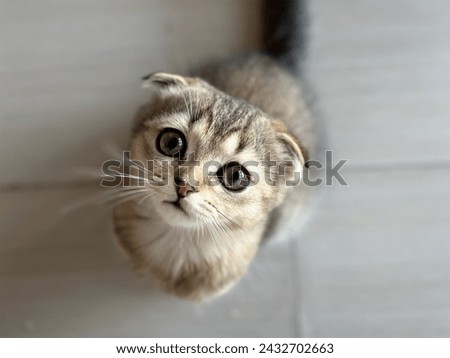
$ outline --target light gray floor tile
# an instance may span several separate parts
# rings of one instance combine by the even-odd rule
[[[444,1],[400,1],[393,3],[387,0],[377,1],[344,1],[332,2],[319,0],[309,2],[310,22],[310,45],[304,71],[314,98],[313,103],[317,110],[316,116],[326,130],[328,137],[328,146],[340,158],[349,159],[348,165],[361,165],[366,166],[416,162],[436,164],[450,161],[450,127],[448,120],[450,113],[449,95],[450,91],[450,24],[447,20],[450,13],[449,3]]]
[[[0,336],[16,337],[119,336],[181,336],[185,337],[198,336],[250,337],[255,336],[296,336],[295,313],[289,244],[263,247],[246,278],[225,296],[201,305],[172,298],[151,287],[149,283],[134,276],[124,257],[116,246],[111,231],[108,210],[94,207],[85,207],[57,220],[59,210],[66,203],[93,196],[93,189],[43,189],[0,194],[0,210],[2,221],[0,232],[1,243],[0,266]]]
[[[126,144],[130,123],[139,105],[144,104],[149,95],[148,90],[140,89],[142,76],[155,71],[182,72],[202,62],[258,47],[260,28],[259,4],[257,0],[243,1],[209,1],[203,0],[187,1],[139,1],[126,6],[120,1],[84,0],[69,4],[42,1],[38,7],[19,2],[0,2],[0,45],[2,50],[0,60],[0,137],[1,167],[7,167],[0,179],[0,184],[40,181],[67,181],[73,166],[98,165],[106,156],[102,151],[103,143]]]
[[[450,201],[449,168],[431,170],[349,171],[345,174],[350,186],[330,188],[326,193],[313,221],[299,241],[298,250],[300,297],[299,325],[303,336],[355,337],[443,337],[448,337],[450,332],[450,214],[448,209]]]
[[[310,48],[308,62],[314,66],[322,68],[339,69],[361,67],[377,67],[386,65],[420,63],[435,63],[450,60],[450,46],[448,14],[450,13],[450,4],[444,0],[436,0],[425,2],[418,0],[402,0],[394,2],[387,0],[376,1],[368,0],[349,0],[335,1],[320,0],[308,2],[310,15]]]
[[[343,159],[348,159],[347,166],[381,167],[385,165],[401,167],[403,165],[413,166],[418,165],[435,166],[444,163],[450,163],[450,127],[448,119],[450,114],[450,101],[447,101],[450,85],[446,91],[434,91],[418,93],[401,93],[393,94],[381,89],[369,95],[343,96],[339,95],[322,98],[319,93],[316,105],[320,113],[317,118],[326,129],[327,139],[327,149],[332,150],[336,160]]]

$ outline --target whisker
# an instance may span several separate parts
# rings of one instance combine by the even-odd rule
[[[190,118],[192,117],[192,114],[190,108],[189,109],[188,104],[184,93],[182,91],[181,93],[182,97],[184,101],[186,109]]]
[[[191,91],[188,90],[189,99],[190,109],[190,115],[192,118],[193,112],[192,108],[193,104],[191,96]]]
[[[74,203],[64,206],[62,209],[63,214],[67,214],[75,210],[85,206],[94,205],[101,205],[106,203],[117,198],[122,198],[123,196],[130,195],[143,191],[148,191],[148,189],[142,188],[114,188],[114,193],[108,192],[102,192],[84,199],[82,199]]]
[[[108,204],[108,208],[109,207],[117,206],[125,202],[137,199],[144,194],[141,192],[138,193],[132,193],[123,197],[124,198],[114,198],[116,199],[112,202]],[[118,199],[120,200],[115,200]]]
[[[145,201],[146,200],[156,195],[158,193],[152,192],[148,194],[143,197],[139,202],[140,205],[142,205]]]

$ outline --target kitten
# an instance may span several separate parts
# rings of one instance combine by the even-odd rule
[[[154,278],[166,292],[188,299],[200,301],[226,291],[245,274],[263,239],[273,227],[273,220],[287,204],[286,195],[300,209],[305,203],[304,194],[306,190],[303,184],[289,186],[290,181],[298,180],[308,159],[308,152],[312,144],[311,125],[302,94],[295,79],[268,57],[256,55],[206,67],[190,77],[164,73],[155,73],[145,78],[144,85],[153,90],[150,101],[142,108],[134,121],[129,149],[131,159],[145,168],[132,171],[130,185],[137,186],[137,177],[146,177],[141,198],[133,198],[115,207],[113,216],[115,229],[120,243],[129,256],[136,271]],[[269,167],[268,158],[276,164]]]

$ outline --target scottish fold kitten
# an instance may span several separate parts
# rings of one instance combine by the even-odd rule
[[[300,181],[313,140],[310,121],[302,93],[293,77],[268,57],[253,55],[209,66],[188,77],[158,72],[144,78],[144,86],[149,88],[149,102],[141,108],[134,122],[129,148],[130,158],[136,164],[126,176],[131,189],[142,194],[116,206],[114,210],[114,227],[121,245],[127,253],[136,271],[155,279],[166,292],[188,299],[200,301],[226,291],[245,274],[263,239],[273,233],[276,218],[283,220],[283,208],[290,212],[305,205],[306,187]]]

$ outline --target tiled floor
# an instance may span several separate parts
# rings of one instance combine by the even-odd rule
[[[21,223],[2,226],[2,246],[0,265],[1,279],[0,336],[173,336],[293,336],[295,323],[292,278],[290,272],[289,248],[285,246],[266,247],[248,275],[230,294],[203,305],[194,304],[169,297],[150,287],[148,283],[135,277],[113,241],[108,215],[105,210],[92,209],[75,212],[52,222],[46,222],[65,202],[94,194],[91,189],[46,189],[33,192],[30,197],[30,193],[10,193],[1,195],[1,203],[14,203],[14,207],[2,208],[2,220],[10,224],[25,206],[30,205],[28,212],[30,216]],[[46,211],[41,210],[44,202]]]
[[[310,1],[311,19],[311,47],[305,70],[316,96],[316,107],[328,135],[328,147],[334,150],[335,157],[349,159],[344,174],[350,186],[328,188],[313,220],[297,242],[298,248],[300,302],[299,319],[302,334],[308,336],[368,337],[375,336],[393,337],[450,336],[450,76],[449,3],[442,1],[337,1]]]
[[[0,60],[0,145],[2,173],[0,183],[0,336],[388,336],[450,336],[450,43],[450,5],[444,1],[350,1],[309,1],[311,46],[303,67],[317,120],[327,131],[326,147],[334,150],[335,159],[349,159],[343,172],[350,185],[326,188],[310,222],[293,242],[263,247],[248,276],[226,296],[200,306],[168,297],[135,277],[112,239],[108,209],[88,205],[64,215],[62,210],[66,205],[96,195],[95,188],[73,176],[74,168],[92,166],[104,158],[103,143],[126,143],[129,121],[139,103],[145,101],[146,93],[139,89],[139,76],[160,68],[175,71],[212,57],[219,57],[259,45],[258,1],[191,0],[138,2],[126,6],[120,1],[86,0],[63,6],[46,0],[37,8],[17,2],[0,2],[1,55]]]

